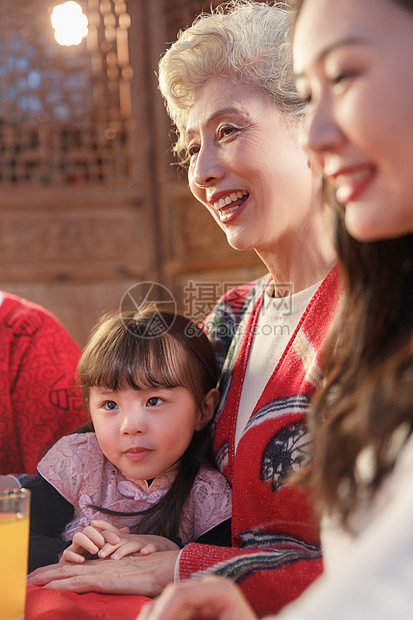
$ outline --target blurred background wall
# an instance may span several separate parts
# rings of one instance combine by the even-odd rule
[[[248,281],[264,273],[264,268],[253,252],[237,252],[228,246],[226,239],[209,214],[189,193],[185,172],[171,164],[171,126],[160,95],[155,74],[160,55],[175,38],[178,30],[190,24],[198,13],[220,3],[201,0],[77,0],[88,21],[88,33],[78,45],[59,45],[51,21],[52,10],[64,0],[0,0],[0,288],[41,304],[57,315],[82,347],[101,313],[118,309],[128,291],[145,282],[159,283],[175,299],[178,310],[197,320],[202,319],[225,290],[236,283]]]

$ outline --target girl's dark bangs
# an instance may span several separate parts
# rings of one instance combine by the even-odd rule
[[[187,387],[184,380],[185,355],[178,343],[166,334],[158,337],[142,340],[140,344],[139,349],[131,360],[131,364],[125,369],[124,376],[128,385],[134,389],[143,389],[161,387],[170,389],[177,387]]]
[[[135,390],[161,387],[171,389],[179,386],[187,387],[183,379],[186,374],[183,369],[185,357],[180,350],[179,344],[165,334],[154,338],[144,338],[132,332],[125,330],[121,337],[113,340],[110,347],[103,351],[98,347],[92,351],[88,363],[89,369],[83,373],[82,380],[83,385],[104,387],[114,391],[118,391],[130,387]]]

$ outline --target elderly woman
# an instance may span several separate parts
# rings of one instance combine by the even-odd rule
[[[285,476],[299,469],[306,457],[307,438],[305,418],[311,396],[320,382],[319,353],[336,306],[338,286],[333,246],[330,233],[330,214],[321,201],[321,178],[314,174],[300,145],[303,106],[294,89],[290,52],[286,42],[288,19],[286,8],[255,2],[233,2],[209,15],[203,15],[168,49],[159,66],[160,87],[179,135],[175,150],[187,162],[190,189],[226,233],[230,245],[238,250],[254,248],[269,273],[260,280],[234,289],[222,298],[205,326],[222,360],[221,397],[213,438],[217,461],[233,488],[232,548],[192,543],[180,550],[159,552],[147,557],[126,558],[116,562],[116,580],[111,563],[42,569],[33,574],[29,582],[62,589],[87,589],[156,595],[170,582],[207,573],[226,574],[238,582],[258,614],[276,612],[302,592],[321,572],[319,537],[309,500],[302,492],[285,483]]]

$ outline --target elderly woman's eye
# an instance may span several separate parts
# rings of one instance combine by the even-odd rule
[[[226,137],[232,135],[236,130],[236,128],[232,126],[228,125],[226,125],[219,128],[218,133],[219,138]]]
[[[192,145],[188,147],[187,152],[189,157],[191,157],[199,152],[200,148],[198,145]]]

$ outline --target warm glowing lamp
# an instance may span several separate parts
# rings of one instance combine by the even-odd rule
[[[52,12],[51,17],[52,26],[55,30],[55,40],[61,45],[67,46],[80,44],[82,39],[86,37],[88,30],[88,21],[86,15],[83,14],[81,6],[71,0],[62,4],[55,6]]]

